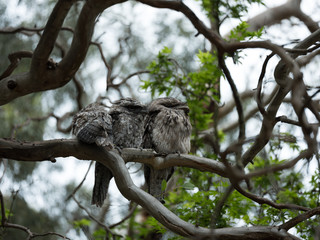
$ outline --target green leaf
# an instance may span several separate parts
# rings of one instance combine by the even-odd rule
[[[195,187],[196,186],[189,182],[185,183],[182,185],[182,189],[183,188],[186,190],[193,190]]]
[[[90,220],[84,218],[80,220],[78,220],[73,222],[74,227],[77,228],[81,228],[83,226],[90,226],[91,222]]]
[[[164,192],[166,189],[167,185],[167,181],[163,179],[161,185],[161,190]]]

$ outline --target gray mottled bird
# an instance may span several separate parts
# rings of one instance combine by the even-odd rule
[[[91,144],[94,143],[99,146],[106,147],[110,149],[113,148],[112,124],[112,120],[110,116],[103,105],[99,103],[92,103],[87,106],[77,113],[74,117],[72,123],[72,132],[80,141]]]
[[[99,103],[92,103],[80,111],[74,116],[72,124],[72,132],[77,138],[79,140],[86,143],[91,144],[95,143],[98,146],[107,148],[109,150],[113,148],[112,119],[103,105]],[[95,205],[101,206],[103,202],[106,197],[110,180],[112,177],[111,171],[102,164],[96,161],[95,172],[95,182],[93,190],[92,200],[92,204],[97,204]]]
[[[108,117],[103,118],[104,123],[92,124],[93,121],[86,122],[90,117],[85,118],[81,115],[87,115],[89,116],[99,114],[101,108],[96,108],[96,105],[84,109],[79,112],[74,119],[75,123],[79,122],[79,124],[74,124],[74,130],[73,132],[77,137],[80,140],[87,143],[95,143],[99,146],[108,147],[110,150],[113,146],[120,148],[136,148],[141,147],[144,130],[146,115],[147,117],[147,107],[138,101],[131,98],[124,98],[114,102],[108,114],[105,110],[104,114]],[[111,171],[101,163],[96,162],[95,171],[95,182],[92,197],[92,204],[95,204],[101,207],[107,195],[109,183],[113,175]],[[88,126],[85,129],[97,129],[96,125],[102,125],[106,124],[105,128],[107,131],[103,134],[108,134],[110,144],[106,145],[99,144],[95,141],[89,140],[86,139],[92,139],[101,135],[100,131],[95,131],[90,138],[88,137],[83,138],[82,135],[89,135],[81,133],[82,125]],[[100,143],[101,140],[97,141]]]
[[[113,133],[114,138],[113,141],[116,146],[120,148],[137,148],[141,147],[144,132],[145,122],[147,114],[147,109],[145,105],[134,99],[130,98],[124,98],[115,102],[111,108],[109,113],[112,117]]]
[[[176,99],[167,97],[169,98],[162,98],[156,99],[149,104],[148,109],[148,117],[146,123],[146,127],[143,142],[143,148],[152,148],[158,153],[162,154],[179,153],[183,154],[190,152],[190,137],[192,129],[188,115],[189,111],[187,104]],[[155,197],[161,202],[164,203],[163,197],[164,193],[162,190],[162,181],[164,180],[168,181],[174,172],[174,167],[161,170],[154,170],[151,166],[145,165],[144,170],[145,178],[149,193]]]
[[[138,101],[131,98],[123,98],[113,103],[113,105],[110,110],[109,113],[112,119],[112,123],[113,143],[117,148],[136,148],[141,147],[144,130],[145,120],[147,115],[147,111],[146,106]],[[110,181],[113,176],[111,171],[103,165],[97,162],[95,170],[95,186],[93,192],[92,204],[96,204],[98,206],[102,205],[106,196],[107,191]]]

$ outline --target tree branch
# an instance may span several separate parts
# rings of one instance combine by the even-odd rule
[[[312,32],[316,31],[319,27],[317,23],[310,18],[310,17],[303,13],[300,6],[301,0],[288,0],[287,2],[283,4],[276,7],[270,8],[264,12],[248,20],[247,21],[250,26],[247,31],[256,31],[265,26],[271,26],[281,22],[282,20],[287,19],[288,19],[293,16],[297,17],[299,19],[304,22],[310,31],[311,32]]]
[[[294,218],[279,226],[279,228],[284,229],[287,231],[292,228],[296,226],[298,224],[310,218],[315,215],[320,215],[320,207],[319,207],[312,209],[302,214],[301,214]]]
[[[59,0],[56,4],[52,12],[44,29],[44,31],[36,48],[34,52],[30,69],[31,76],[37,81],[42,80],[39,76],[42,76],[46,70],[46,63],[52,51],[57,38],[65,18],[67,15],[75,0],[71,0],[67,1],[63,0]]]
[[[255,227],[225,228],[217,229],[213,230],[195,226],[180,219],[152,196],[139,188],[133,182],[123,159],[120,155],[112,151],[108,151],[95,145],[84,144],[74,140],[69,140],[63,139],[39,142],[25,143],[15,141],[0,139],[0,156],[3,157],[25,161],[42,161],[56,157],[61,157],[74,156],[80,159],[93,159],[100,162],[109,168],[112,172],[118,187],[124,197],[137,203],[147,210],[150,214],[166,227],[177,234],[191,238],[212,237],[219,239],[247,239],[251,236],[259,236],[259,239],[284,239],[287,237],[294,239],[291,235],[284,231],[280,231],[274,227],[267,227],[263,226]],[[140,162],[147,162],[157,169],[174,165],[172,163],[178,163],[182,166],[193,165],[201,169],[210,169],[214,166],[220,166],[214,170],[223,173],[224,166],[220,163],[207,159],[186,155],[170,154],[164,158],[156,157],[154,153],[150,151],[142,151],[138,149],[123,149],[122,154],[127,161],[131,161],[139,156]],[[157,159],[151,162],[149,161],[153,159]]]
[[[110,235],[121,237],[121,235],[118,235],[114,233],[113,232],[108,226],[101,222],[90,213],[75,197],[73,193],[72,197],[73,199],[82,210],[84,210],[89,217],[91,219],[97,223],[103,228],[107,231],[105,232],[112,234]]]
[[[5,211],[5,207],[4,203],[3,196],[2,192],[0,190],[0,196],[1,214],[1,227],[6,228],[13,228],[21,230],[27,233],[28,235],[27,240],[34,238],[43,236],[47,236],[52,235],[61,237],[61,238],[70,240],[71,239],[58,233],[53,232],[49,232],[41,234],[30,232],[32,231],[28,228],[19,224],[9,223],[7,217],[6,219]]]
[[[12,140],[0,139],[0,157],[1,157],[23,161],[51,161],[58,157],[64,157],[73,156],[79,159],[90,160],[106,161],[101,149],[94,145],[88,145],[72,139],[61,139],[38,142],[21,142]],[[164,157],[159,156],[151,150],[145,150],[126,148],[121,151],[121,155],[125,162],[134,162],[147,163],[151,165],[156,169],[161,169],[174,166],[189,167],[195,168],[204,171],[212,172],[222,176],[226,176],[224,165],[218,161],[185,154],[170,154]],[[94,152],[100,153],[95,156]]]
[[[9,57],[10,63],[10,64],[6,70],[2,74],[0,77],[0,81],[4,78],[10,76],[14,70],[15,70],[19,63],[22,57],[23,58],[32,58],[33,53],[29,51],[18,51],[20,52],[16,52],[9,54],[8,59]]]
[[[31,65],[30,72],[15,75],[4,78],[0,83],[0,105],[5,104],[18,97],[26,95],[33,92],[46,91],[44,90],[55,89],[63,86],[70,81],[82,63],[87,53],[88,48],[91,42],[93,31],[97,16],[107,8],[119,3],[126,1],[127,0],[113,0],[109,1],[99,0],[89,0],[85,2],[79,16],[70,49],[55,69],[47,68],[47,62],[53,48],[58,33],[61,29],[61,26],[66,15],[74,0],[67,1],[61,0],[56,5],[48,21],[43,34],[37,47],[34,52]],[[14,84],[14,88],[8,88],[8,83],[10,82]]]
[[[205,25],[196,15],[190,8],[183,3],[183,1],[175,0],[170,1],[162,0],[138,0],[139,2],[158,8],[166,8],[174,10],[180,12],[186,16],[191,22],[196,29],[198,30],[198,34],[200,33],[212,43],[219,49],[220,48],[224,45],[222,38],[216,33],[206,26]]]

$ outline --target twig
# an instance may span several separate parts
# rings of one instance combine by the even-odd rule
[[[215,206],[214,213],[211,218],[211,226],[213,229],[216,228],[216,224],[219,219],[221,216],[221,212],[222,208],[226,202],[228,198],[232,193],[234,191],[234,187],[231,185],[232,186],[228,186],[223,195],[219,200]]]
[[[94,161],[91,161],[89,165],[88,169],[79,185],[75,188],[71,194],[66,198],[66,201],[70,200],[70,197],[71,199],[74,194],[75,196],[75,194],[80,188],[83,184],[86,179],[87,176],[89,172]]]
[[[110,235],[121,237],[121,235],[116,234],[111,231],[109,227],[100,221],[91,214],[80,202],[76,199],[74,195],[72,195],[73,200],[75,201],[80,208],[84,210],[89,217],[91,219],[96,222],[102,227],[107,231],[105,232],[112,234]]]
[[[289,161],[283,162],[285,163],[278,164],[268,167],[263,168],[263,169],[252,172],[244,175],[243,178],[245,179],[249,179],[255,177],[266,175],[272,173],[286,169],[288,169],[294,167],[297,162],[302,159],[306,159],[312,156],[312,152],[308,149],[304,151],[303,151],[296,157]]]
[[[83,87],[80,82],[75,75],[72,79],[72,80],[75,85],[77,93],[77,104],[78,110],[82,109],[83,108],[81,100],[82,100],[82,97],[84,93]]]
[[[311,209],[306,207],[294,204],[278,203],[276,203],[266,198],[261,197],[252,193],[246,191],[242,188],[240,186],[237,182],[233,181],[232,182],[232,183],[234,187],[239,193],[255,202],[259,203],[260,204],[266,204],[274,208],[279,209],[288,209],[304,211],[308,211]]]
[[[50,113],[49,115],[40,117],[38,117],[26,118],[28,119],[24,122],[23,123],[14,125],[14,126],[11,133],[11,139],[14,139],[15,137],[16,132],[17,130],[26,126],[30,124],[31,121],[42,121],[47,119],[52,116]]]
[[[220,52],[218,55],[219,64],[222,69],[231,88],[233,95],[235,103],[236,103],[236,107],[238,114],[239,120],[238,118],[239,124],[239,138],[238,136],[239,141],[243,140],[245,137],[245,124],[243,112],[243,108],[241,102],[237,88],[226,65],[222,55]]]
[[[32,239],[37,237],[53,235],[61,237],[61,238],[70,240],[71,239],[58,233],[53,232],[49,232],[41,234],[31,232],[30,229],[24,226],[17,224],[7,222],[8,220],[6,217],[5,212],[5,208],[4,204],[3,195],[1,191],[0,190],[0,195],[1,213],[1,226],[4,228],[13,228],[21,230],[27,233],[28,235],[27,239]]]
[[[11,75],[14,70],[15,70],[19,63],[22,57],[23,58],[32,58],[33,53],[30,51],[17,51],[19,52],[10,53],[8,57],[10,61],[10,64],[6,70],[2,73],[0,77],[0,81],[5,78]]]
[[[108,89],[108,85],[111,81],[112,66],[109,64],[108,63],[104,55],[103,50],[100,43],[95,42],[91,42],[91,44],[97,47],[99,51],[101,58],[104,64],[107,69],[106,87],[106,89]]]
[[[268,55],[265,60],[263,64],[262,69],[260,74],[256,91],[256,99],[258,108],[261,114],[263,115],[265,114],[265,110],[263,104],[261,100],[261,95],[262,85],[263,79],[265,75],[267,65],[269,61],[275,54],[273,53],[269,55]]]
[[[135,203],[134,204],[128,214],[121,220],[120,221],[109,226],[109,228],[113,228],[121,224],[131,217],[132,215],[135,211],[138,205]]]
[[[71,240],[71,239],[61,234],[53,232],[49,232],[41,234],[35,233],[34,232],[31,238],[31,239],[39,237],[50,236],[50,235],[57,236],[61,238]]]
[[[64,128],[62,127],[63,123],[63,121],[72,116],[76,113],[73,112],[66,112],[63,116],[59,117],[52,113],[52,117],[54,117],[57,121],[57,130],[63,133],[68,133],[70,132],[72,127],[71,124],[68,126]]]

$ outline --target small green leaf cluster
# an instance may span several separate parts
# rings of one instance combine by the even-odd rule
[[[237,0],[233,1],[217,0],[201,0],[202,6],[205,11],[206,11],[209,18],[213,19],[213,16],[219,16],[221,20],[222,19],[233,18],[238,18],[238,19],[245,15],[248,11],[249,6],[253,4],[254,3],[260,4],[264,4],[262,0]]]
[[[73,223],[74,227],[77,229],[81,229],[81,228],[86,226],[86,227],[90,226],[91,222],[91,221],[85,218],[83,218],[79,220],[75,220]]]
[[[230,31],[229,39],[236,40],[241,41],[247,39],[251,40],[253,37],[261,38],[263,31],[263,27],[261,28],[257,31],[248,31],[248,29],[250,26],[247,22],[243,21]]]

